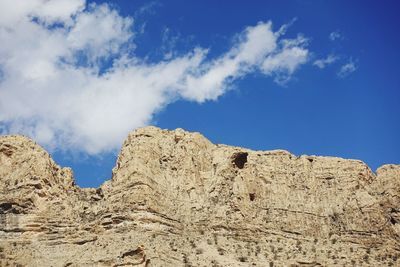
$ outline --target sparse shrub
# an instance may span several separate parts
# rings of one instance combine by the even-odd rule
[[[196,250],[196,254],[199,255],[204,253],[204,250],[200,248],[197,248]]]
[[[213,233],[214,244],[215,242],[216,246],[218,243],[217,234]]]
[[[247,257],[239,257],[239,261],[242,262],[247,262]]]
[[[219,267],[220,266],[218,262],[215,260],[213,260],[211,261],[212,267]]]

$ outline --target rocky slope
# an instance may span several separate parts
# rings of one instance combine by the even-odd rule
[[[96,189],[80,188],[74,184],[71,169],[58,167],[46,151],[29,139],[19,136],[0,136],[0,266],[400,266],[400,165],[385,165],[378,169],[376,176],[362,161],[328,157],[304,156],[298,157],[282,150],[266,151],[253,151],[243,148],[212,144],[200,134],[181,130],[165,131],[151,126],[133,131],[124,143],[113,172],[112,179]]]

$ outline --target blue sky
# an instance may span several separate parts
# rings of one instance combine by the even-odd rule
[[[398,9],[398,1],[315,1],[251,1],[251,4],[239,1],[91,1],[86,4],[78,0],[69,13],[61,12],[55,7],[43,7],[40,0],[35,0],[40,10],[30,7],[28,16],[38,16],[44,35],[56,36],[58,23],[72,23],[73,29],[68,28],[52,41],[39,44],[45,47],[51,44],[54,50],[67,51],[52,56],[32,49],[32,63],[43,62],[39,70],[47,70],[47,62],[56,58],[58,67],[60,58],[68,64],[60,69],[36,72],[36,65],[28,70],[30,74],[25,84],[38,84],[29,91],[18,91],[13,77],[16,73],[4,55],[13,55],[15,44],[7,50],[0,50],[0,130],[4,133],[21,133],[29,135],[48,149],[59,165],[72,167],[78,184],[82,186],[97,186],[110,177],[120,143],[130,129],[150,124],[169,129],[181,128],[202,133],[213,142],[245,147],[259,150],[284,149],[296,154],[336,156],[363,160],[374,170],[382,164],[400,162],[400,78],[398,64],[400,60],[400,45]],[[176,59],[185,58],[190,66],[198,64],[191,57],[197,47],[207,51],[199,67],[204,72],[194,73],[186,68],[181,80],[167,84],[156,76],[152,80],[163,84],[162,92],[174,95],[166,99],[156,93],[143,96],[143,103],[125,102],[133,88],[128,88],[113,100],[117,106],[136,105],[134,110],[117,110],[102,100],[110,100],[110,95],[104,93],[123,86],[112,75],[127,83],[143,81],[128,78],[143,70],[142,66],[162,67],[164,62],[170,62],[172,75],[176,73]],[[209,87],[204,81],[205,74],[236,57],[239,61],[251,53],[234,52],[255,35],[253,42],[267,45],[272,40],[261,37],[272,32],[277,36],[276,49],[261,55],[266,58],[296,50],[296,56],[275,58],[267,63],[244,59],[238,69]],[[81,83],[68,81],[72,85],[58,91],[66,99],[74,113],[66,113],[47,103],[60,101],[55,97],[49,98],[39,107],[29,102],[21,102],[21,95],[34,91],[51,96],[54,87],[64,85],[65,81],[57,76],[59,72],[66,76],[83,72],[96,70],[97,74],[85,77]],[[85,21],[95,21],[100,18],[100,22],[108,22],[114,27],[112,32],[100,29],[108,39],[97,39],[90,34],[100,30]],[[133,114],[131,123],[130,118],[115,122],[132,127],[128,129],[112,124],[119,114]],[[123,56],[131,60],[128,67],[111,69]],[[4,42],[20,44],[20,36],[0,35]],[[16,29],[23,35],[32,25],[22,24]],[[57,38],[65,38],[71,45],[62,48]],[[188,78],[196,81],[194,88],[181,81]],[[86,90],[91,98],[73,93]],[[73,100],[81,101],[83,106],[73,106]],[[276,33],[285,25],[287,29],[280,35]],[[107,113],[97,107],[96,103],[101,103]],[[135,91],[136,96],[142,97],[142,91]],[[168,87],[183,86],[177,91]],[[108,9],[99,9],[102,5],[107,4]],[[103,75],[108,79],[96,81]],[[89,36],[85,41],[80,36]],[[15,103],[13,108],[6,103]],[[100,143],[104,139],[107,146]],[[95,2],[96,6],[88,7]]]

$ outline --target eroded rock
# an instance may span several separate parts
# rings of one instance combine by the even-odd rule
[[[130,133],[121,150],[111,179],[96,189],[80,188],[75,185],[71,169],[58,167],[46,152],[32,141],[22,136],[0,136],[0,266],[238,266],[398,266],[400,253],[400,165],[385,165],[379,168],[376,175],[361,161],[329,157],[303,156],[298,157],[284,150],[254,151],[242,148],[213,144],[200,134],[187,132],[181,129],[173,131],[162,130],[155,127],[145,127]]]

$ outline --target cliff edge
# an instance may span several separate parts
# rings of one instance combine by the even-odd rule
[[[296,156],[284,150],[254,151],[238,147],[213,144],[200,134],[187,132],[181,129],[169,131],[153,127],[145,127],[130,133],[122,148],[112,173],[112,178],[98,188],[80,188],[75,185],[71,169],[58,167],[46,151],[28,138],[20,136],[0,136],[0,266],[305,266],[400,266],[400,165],[383,165],[375,174],[361,161],[332,157]]]

